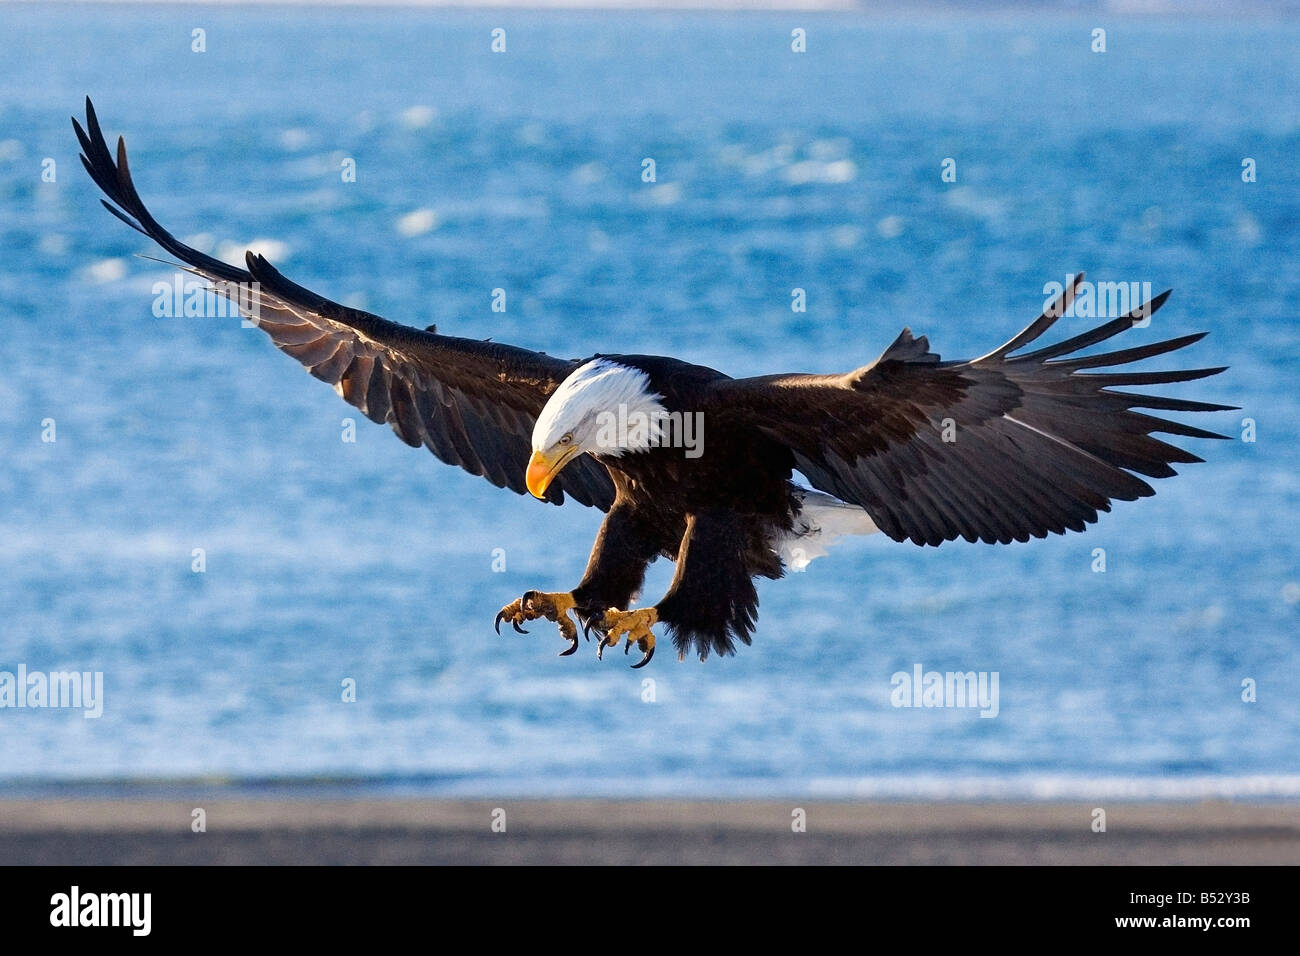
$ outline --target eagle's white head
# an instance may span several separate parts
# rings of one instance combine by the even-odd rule
[[[528,490],[541,499],[550,483],[569,461],[585,452],[613,457],[651,447],[651,437],[643,431],[628,432],[610,425],[630,419],[657,422],[665,412],[661,396],[653,392],[648,375],[644,371],[604,358],[597,358],[585,364],[571,374],[550,397],[536,421],[532,436],[532,453],[526,476]]]

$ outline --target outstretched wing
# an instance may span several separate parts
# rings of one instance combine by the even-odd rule
[[[108,197],[105,208],[188,265],[188,270],[215,283],[216,290],[236,301],[282,351],[294,357],[316,377],[332,385],[342,397],[376,423],[388,423],[402,440],[413,447],[426,446],[441,460],[523,495],[533,426],[549,395],[579,364],[521,348],[423,331],[330,301],[286,279],[262,257],[248,253],[245,270],[210,257],[180,242],[154,219],[141,200],[132,181],[123,140],[119,137],[115,162],[102,133],[90,99],[86,99],[87,128],[72,120],[83,151],[82,164]],[[559,505],[567,494],[580,503],[608,510],[615,494],[607,469],[586,455],[569,464],[547,491],[547,499]]]
[[[971,361],[941,362],[925,340],[905,330],[874,364],[840,376],[783,375],[717,382],[712,388],[715,413],[745,421],[791,449],[798,467],[817,488],[865,508],[879,528],[895,540],[934,545],[958,538],[1004,543],[1084,528],[1115,500],[1132,500],[1155,493],[1138,475],[1158,478],[1176,474],[1170,464],[1203,460],[1152,435],[1161,433],[1198,438],[1227,437],[1134,410],[1219,411],[1229,406],[1118,391],[1114,387],[1182,382],[1217,374],[1223,367],[1180,371],[1082,373],[1087,369],[1118,366],[1181,349],[1203,338],[1204,332],[1095,356],[1075,354],[1130,328],[1164,304],[1168,291],[1133,312],[1057,344],[1012,356],[1047,331],[1070,305],[1083,279],[1082,273],[1047,312],[1002,347]]]

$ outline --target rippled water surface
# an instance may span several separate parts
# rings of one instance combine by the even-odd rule
[[[0,7],[0,307],[5,357],[0,393],[0,668],[102,670],[107,701],[98,721],[63,710],[0,710],[0,785],[136,778],[331,779],[458,793],[1209,794],[1300,792],[1297,343],[1300,105],[1296,28],[1116,20],[1104,55],[1089,51],[1090,24],[1072,20],[915,22],[808,16],[694,16],[155,8]],[[1209,329],[1187,361],[1233,369],[1176,393],[1244,407],[1202,423],[1239,437],[1249,416],[1259,440],[1190,444],[1207,459],[1084,534],[1004,548],[960,544],[924,550],[878,538],[851,542],[782,582],[763,582],[757,640],[734,659],[678,663],[665,653],[645,672],[585,652],[564,660],[549,628],[497,638],[491,615],[528,586],[557,590],[577,583],[600,515],[523,500],[437,462],[362,419],[355,444],[340,441],[344,417],[362,418],[253,331],[219,319],[155,319],[150,286],[172,272],[134,254],[157,251],[100,209],[66,121],[90,92],[110,135],[127,134],[138,185],[160,219],[191,242],[226,255],[256,241],[297,282],[401,321],[573,355],[606,351],[672,353],[740,375],[783,370],[841,371],[870,361],[908,324],[953,359],[990,350],[1038,314],[1044,284],[1084,267],[1096,278],[1176,287],[1171,303],[1128,344]],[[1000,673],[1000,715],[891,707],[890,675],[915,666]],[[808,28],[809,52],[790,52],[791,26]],[[490,29],[507,29],[508,53],[490,53]],[[646,586],[654,599],[669,581],[661,562]],[[793,288],[807,290],[807,313],[791,311]],[[507,312],[491,311],[494,288],[507,289]],[[957,183],[939,178],[946,157],[957,160]],[[206,30],[206,53],[191,52],[193,28]],[[356,680],[357,703],[340,701],[344,679]],[[1258,682],[1258,702],[1241,702],[1246,678]]]

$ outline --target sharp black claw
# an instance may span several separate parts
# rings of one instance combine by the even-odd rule
[[[597,654],[598,660],[603,660],[603,651],[606,646],[614,646],[609,641],[607,636],[602,636],[602,637],[598,645]]]
[[[582,626],[584,637],[588,642],[590,639],[590,634],[592,627],[592,619],[584,617],[582,619]]]
[[[571,655],[577,651],[579,645],[575,636],[568,648],[560,652],[558,655],[562,657]]]
[[[497,634],[500,635],[500,624],[504,618],[504,614],[502,612],[498,612],[494,621],[494,628]]]
[[[651,646],[642,659],[636,664],[632,665],[632,669],[638,669],[648,664],[653,657],[655,652],[655,647]]]
[[[511,623],[515,631],[521,634],[528,634],[529,632],[521,627],[518,622],[512,620]]]

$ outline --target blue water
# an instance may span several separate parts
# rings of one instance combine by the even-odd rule
[[[1296,389],[1300,288],[1300,29],[1291,24],[1110,20],[1106,55],[1089,52],[1092,19],[908,21],[829,16],[27,7],[0,6],[0,319],[0,669],[103,671],[107,703],[99,721],[65,710],[0,710],[0,789],[74,782],[180,778],[359,781],[368,786],[469,794],[1218,795],[1300,793],[1300,544],[1300,403]],[[1197,421],[1236,436],[1254,418],[1258,440],[1187,444],[1208,459],[1082,534],[1005,548],[953,544],[934,551],[874,538],[847,543],[803,573],[760,585],[762,616],[753,648],[703,665],[662,654],[643,672],[584,650],[568,659],[548,625],[525,637],[491,633],[495,609],[531,586],[555,591],[576,584],[601,516],[514,497],[405,446],[362,418],[354,445],[340,441],[342,419],[359,415],[253,331],[219,319],[154,319],[151,286],[172,272],[134,254],[156,250],[101,210],[66,119],[92,93],[109,136],[126,133],[140,190],[164,224],[214,250],[270,239],[277,264],[300,283],[398,320],[575,355],[612,351],[677,354],[739,375],[784,370],[841,371],[870,361],[908,324],[950,358],[995,347],[1039,312],[1044,284],[1074,272],[1177,289],[1167,308],[1127,344],[1210,329],[1186,361],[1233,366],[1227,375],[1168,391],[1244,408]],[[890,676],[919,662],[927,669],[1000,672],[1000,716],[890,706]],[[659,563],[645,595],[657,599],[672,569]],[[789,52],[792,27],[808,29],[809,53]],[[508,53],[488,52],[495,26],[507,29]],[[958,183],[940,182],[943,158],[957,159]],[[206,29],[207,53],[190,52],[193,28]],[[807,290],[808,312],[791,312],[794,287]],[[1259,181],[1242,183],[1242,158],[1255,159]],[[656,159],[657,183],[641,182],[643,158]],[[206,549],[206,573],[191,572],[192,549]],[[489,308],[496,287],[509,293],[504,315]],[[1258,682],[1258,702],[1240,700],[1245,678]],[[358,701],[341,702],[344,679],[356,680]]]

